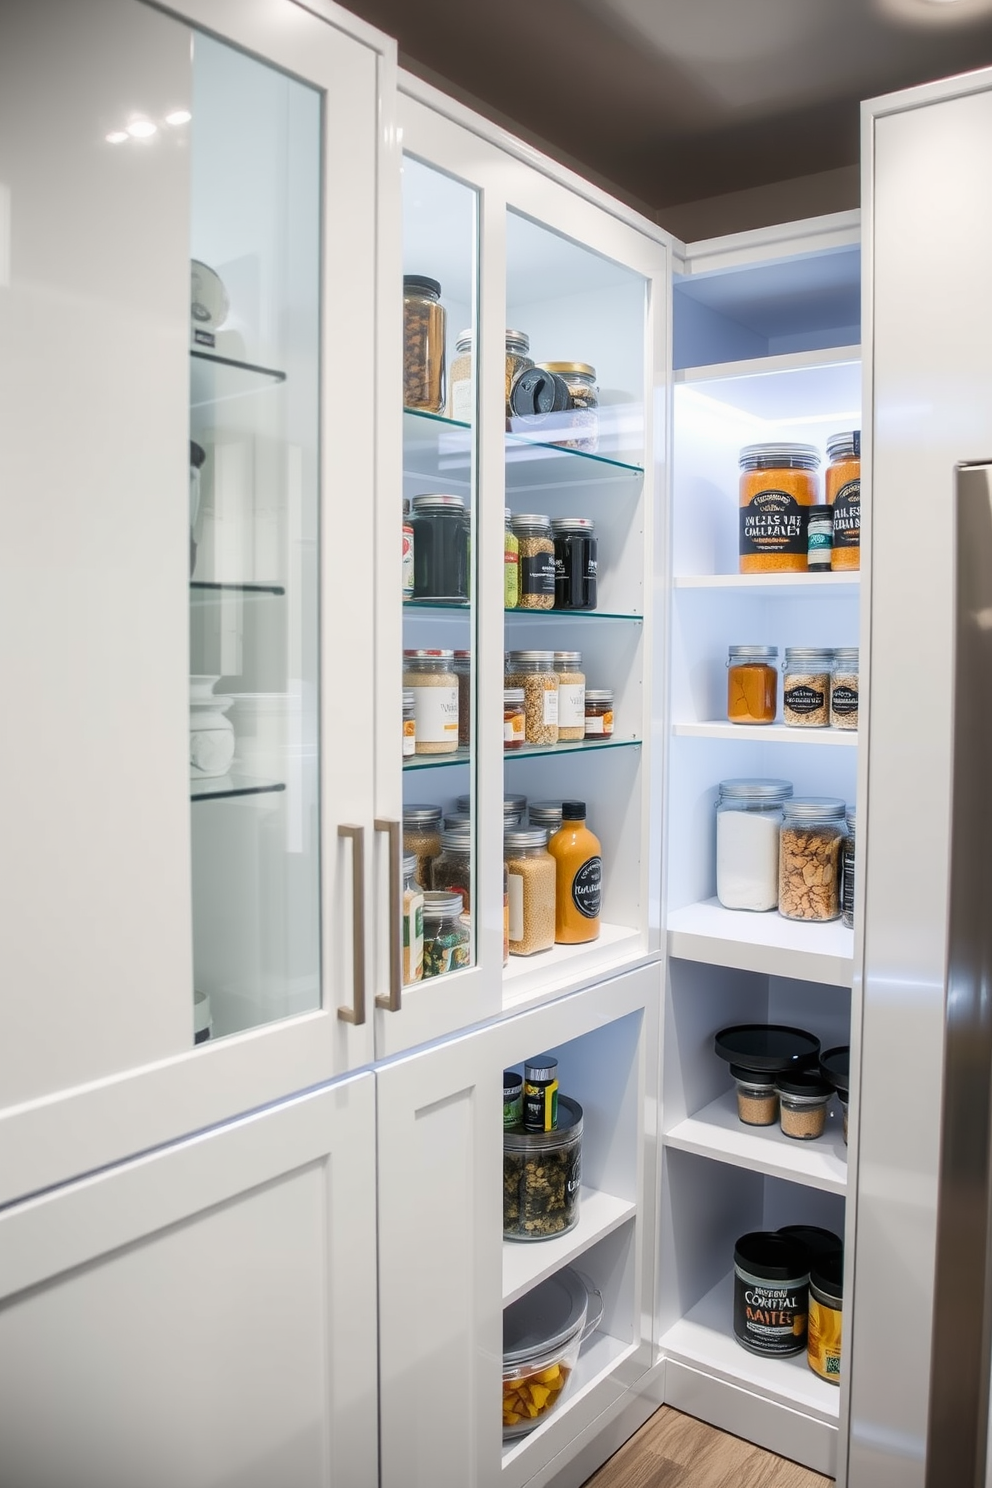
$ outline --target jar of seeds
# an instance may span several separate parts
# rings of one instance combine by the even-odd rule
[[[561,827],[562,821],[562,800],[531,802],[529,808],[529,819],[531,826],[545,828],[548,833],[549,837]]]
[[[736,1083],[738,1117],[741,1123],[756,1126],[774,1125],[779,1115],[779,1099],[776,1085],[777,1075],[768,1071],[754,1071],[732,1064],[729,1071]]]
[[[523,650],[509,652],[506,686],[524,689],[525,697],[525,737],[528,744],[542,746],[555,745],[559,738],[558,712],[559,690],[559,677],[554,668],[554,652],[542,650]]]
[[[414,877],[426,890],[433,887],[432,878],[433,862],[441,853],[441,807],[433,804],[411,803],[403,807],[403,829],[404,855],[411,855],[415,857]]]
[[[585,676],[581,668],[582,656],[580,651],[555,651],[554,656],[554,666],[559,682],[559,700],[558,709],[559,741],[583,740],[585,733]]]
[[[834,653],[831,649],[786,647],[783,668],[783,722],[790,727],[827,727],[829,723],[830,676]]]
[[[512,955],[529,955],[553,948],[555,936],[555,896],[556,874],[555,862],[547,850],[547,833],[545,829],[532,827],[507,830],[504,834],[504,854],[508,875],[509,911],[509,950]]]
[[[444,410],[445,333],[445,309],[440,303],[441,285],[435,279],[418,275],[405,275],[403,280],[404,304],[404,403],[407,408],[439,414]]]
[[[449,816],[445,821],[445,829],[441,835],[441,853],[433,862],[432,889],[461,894],[464,911],[471,911],[472,831],[471,821],[453,823]]]
[[[830,727],[857,731],[859,706],[859,648],[839,648],[834,651],[831,681],[830,708]]]
[[[462,918],[463,910],[461,894],[444,891],[426,891],[424,898],[424,979],[447,973],[468,965],[471,957],[471,930]]]
[[[789,798],[782,803],[783,818],[780,833],[779,882],[779,912],[785,917],[796,920],[825,921],[836,919],[840,915],[841,853],[846,831],[845,804],[842,800],[826,797]]]
[[[833,1094],[833,1087],[817,1073],[797,1071],[778,1076],[777,1085],[780,1108],[780,1125],[784,1135],[801,1140],[820,1138],[825,1130],[827,1107]]]
[[[575,1227],[579,1218],[583,1113],[579,1102],[559,1094],[557,1126],[550,1131],[534,1132],[504,1129],[503,1233],[506,1239],[516,1241],[540,1241],[565,1233]]]
[[[453,650],[404,650],[403,688],[413,692],[415,719],[415,754],[447,754],[457,751],[459,742],[458,684],[454,666]]]
[[[519,593],[518,608],[525,609],[551,610],[555,605],[555,557],[549,516],[539,514],[522,514],[511,517],[511,529],[518,539],[519,549]]]

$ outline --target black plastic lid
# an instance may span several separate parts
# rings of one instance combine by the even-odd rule
[[[716,1055],[747,1070],[765,1070],[777,1073],[803,1068],[816,1061],[820,1048],[819,1039],[804,1030],[782,1025],[750,1024],[725,1028],[716,1034],[714,1044]]]
[[[816,1256],[838,1250],[842,1250],[843,1243],[841,1237],[825,1228],[809,1225],[798,1224],[780,1227],[778,1233],[785,1235],[806,1245],[812,1256]]]
[[[734,1079],[744,1081],[751,1084],[774,1088],[777,1080],[777,1072],[771,1071],[750,1069],[736,1064],[730,1064],[730,1074]]]
[[[510,394],[510,411],[517,416],[544,415],[569,409],[570,403],[568,387],[563,378],[557,374],[537,367],[531,367],[521,372],[513,383]]]
[[[841,1303],[843,1296],[843,1278],[844,1264],[843,1251],[838,1248],[816,1255],[810,1266],[810,1281],[818,1290]]]
[[[835,1089],[846,1097],[849,1091],[850,1046],[837,1046],[821,1054],[819,1061],[819,1068],[824,1078],[832,1084]]]
[[[834,1090],[832,1083],[822,1077],[816,1069],[791,1069],[778,1075],[777,1084],[779,1091],[789,1095],[812,1097],[831,1095]]]
[[[206,452],[203,447],[194,441],[190,440],[190,464],[197,469],[202,468],[206,458]]]
[[[403,280],[404,290],[410,290],[426,292],[432,295],[436,298],[440,298],[441,288],[440,282],[432,278],[418,275],[404,275]]]
[[[829,505],[825,504],[819,505],[809,506],[807,515],[809,519],[816,517],[824,518],[832,515],[834,509]]]
[[[773,1281],[786,1281],[804,1279],[809,1273],[809,1253],[803,1244],[776,1232],[749,1232],[736,1240],[734,1252],[735,1263],[748,1273],[758,1278]]]
[[[503,1086],[504,1092],[510,1089],[522,1089],[522,1076],[512,1070],[505,1070],[503,1073]]]
[[[570,800],[562,800],[562,821],[585,821],[587,815],[585,802]]]

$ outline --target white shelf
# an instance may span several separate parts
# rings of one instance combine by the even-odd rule
[[[862,355],[861,344],[795,352],[678,369],[674,373],[674,383],[679,384],[691,384],[747,377],[764,376],[860,363]]]
[[[786,437],[789,425],[817,426],[827,435],[837,428],[859,427],[862,421],[860,346],[852,346],[819,351],[794,353],[686,369],[675,373],[677,399],[703,399],[749,421],[772,424]]]
[[[849,747],[857,747],[858,735],[856,730],[792,727],[781,724],[761,725],[742,725],[721,721],[690,723],[675,723],[672,727],[673,734],[680,736],[752,742]]]
[[[729,1383],[801,1412],[825,1424],[836,1426],[839,1418],[840,1390],[818,1378],[808,1367],[805,1352],[786,1358],[767,1358],[752,1354],[737,1343],[733,1333],[733,1272],[725,1276],[690,1312],[663,1335],[660,1346],[665,1355],[712,1374]]]
[[[789,920],[776,912],[760,913],[727,910],[714,898],[671,911],[668,920],[668,950],[673,957],[850,988],[853,974],[853,932],[839,920],[823,923],[808,923]]]
[[[637,1345],[624,1342],[602,1332],[596,1332],[583,1345],[565,1397],[560,1407],[553,1411],[542,1424],[526,1435],[504,1445],[502,1452],[502,1466],[504,1470],[518,1463],[545,1433],[554,1431],[556,1425],[574,1410],[585,1417],[586,1412],[577,1410],[586,1396],[613,1373],[624,1360],[636,1351]],[[527,1474],[514,1476],[520,1481],[526,1481]]]
[[[643,933],[628,926],[601,923],[599,939],[580,945],[556,945],[551,950],[526,957],[511,956],[508,964],[503,970],[503,1011],[533,1001],[542,1001],[559,996],[591,977],[601,978],[646,956],[647,952]]]
[[[663,1143],[667,1146],[799,1183],[827,1192],[845,1195],[847,1187],[847,1149],[843,1140],[843,1117],[837,1102],[832,1102],[828,1110],[826,1130],[821,1138],[803,1141],[784,1136],[779,1126],[757,1127],[741,1123],[738,1117],[736,1092],[733,1088],[691,1117],[681,1122],[665,1135]]]
[[[571,1232],[548,1240],[528,1242],[503,1241],[503,1305],[509,1305],[548,1277],[576,1259],[593,1245],[632,1218],[636,1212],[636,1204],[584,1186],[580,1193],[579,1222]]]
[[[814,590],[820,598],[836,592],[839,597],[848,597],[860,587],[860,572],[856,570],[832,572],[823,574],[806,573],[790,574],[743,574],[737,573],[682,575],[673,577],[673,588],[682,590],[717,589],[731,589],[752,593],[763,598],[779,597],[791,599]]]

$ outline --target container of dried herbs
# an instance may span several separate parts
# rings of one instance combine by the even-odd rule
[[[531,1133],[518,1129],[504,1131],[504,1166],[503,1231],[505,1239],[520,1241],[540,1241],[570,1231],[579,1221],[583,1113],[580,1104],[569,1097],[558,1095],[558,1127],[550,1131]]]

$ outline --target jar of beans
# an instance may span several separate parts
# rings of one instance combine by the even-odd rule
[[[508,875],[509,909],[509,948],[512,955],[528,955],[553,948],[555,939],[555,899],[556,863],[547,850],[547,832],[542,828],[515,828],[504,833],[504,854]]]
[[[457,751],[459,726],[458,685],[454,667],[454,653],[450,650],[404,650],[403,688],[414,693],[415,730],[415,754],[445,754]]]
[[[558,713],[559,679],[554,667],[554,652],[542,650],[522,650],[509,652],[506,686],[523,689],[525,694],[525,740],[530,745],[547,746],[557,744],[559,737]]]
[[[411,803],[403,807],[403,830],[404,854],[414,856],[416,861],[414,873],[416,880],[426,889],[431,888],[433,864],[441,851],[441,826],[442,812],[440,806],[431,804]]]
[[[559,741],[573,741],[583,739],[585,734],[585,676],[582,670],[582,656],[580,651],[554,651],[554,665],[559,681],[559,698],[558,709]]]
[[[404,405],[411,409],[438,414],[444,410],[445,333],[446,313],[440,302],[441,286],[435,279],[418,275],[405,275],[403,283],[404,299]]]
[[[795,727],[827,727],[829,722],[830,679],[834,651],[824,648],[786,647],[783,668],[783,723]]]
[[[511,528],[519,542],[519,590],[518,607],[523,609],[551,610],[555,605],[555,550],[551,532],[550,517],[540,514],[522,514],[511,517]]]

